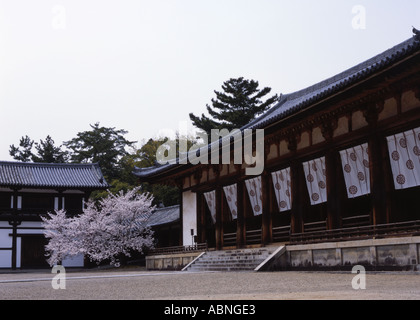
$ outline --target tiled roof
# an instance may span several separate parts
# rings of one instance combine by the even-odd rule
[[[392,48],[337,75],[307,88],[290,94],[282,95],[278,103],[268,111],[245,126],[240,130],[251,129],[262,129],[273,123],[277,122],[302,110],[321,100],[333,95],[387,68],[420,50],[420,35],[415,36]],[[180,165],[172,162],[167,164],[148,168],[135,168],[133,174],[141,178],[146,179],[152,177],[157,174],[161,174]]]
[[[59,164],[37,163],[11,162],[0,161],[0,186],[15,187],[53,188],[71,188],[75,189],[79,188],[100,189],[108,188],[109,186],[105,180],[98,164]]]
[[[291,115],[318,101],[334,94],[364,79],[401,60],[405,57],[420,50],[420,43],[414,37],[366,61],[347,70],[335,76],[307,88],[293,93],[282,96],[278,104],[271,109],[266,113],[251,122],[242,129],[260,129],[283,118]]]
[[[175,222],[180,219],[180,207],[181,206],[178,205],[174,206],[161,208],[157,208],[151,215],[147,224],[150,227],[162,225]]]

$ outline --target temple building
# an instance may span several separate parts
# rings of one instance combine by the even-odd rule
[[[230,163],[214,162],[194,164],[179,161],[148,168],[136,168],[134,174],[143,182],[176,185],[183,196],[180,207],[183,245],[191,244],[191,229],[199,241],[215,249],[263,246],[274,243],[303,244],[420,235],[420,212],[418,208],[418,198],[420,194],[420,40],[418,35],[374,57],[324,81],[294,93],[282,95],[278,103],[264,114],[241,129],[242,132],[264,130],[263,153],[254,155],[263,159],[264,171],[256,176],[245,174],[251,166],[244,158],[241,164],[234,162],[234,140],[230,140]],[[259,142],[254,139],[254,149]]]
[[[47,267],[44,247],[47,241],[43,234],[43,228],[39,217],[55,210],[65,209],[68,215],[77,215],[83,212],[84,202],[87,201],[92,191],[105,189],[109,187],[103,176],[98,164],[57,164],[37,163],[7,162],[1,161],[0,166],[0,268],[34,268]],[[79,256],[62,262],[63,266],[72,267],[84,267],[84,256]]]

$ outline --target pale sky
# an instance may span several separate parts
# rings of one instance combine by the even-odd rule
[[[180,124],[189,121],[188,113],[201,114],[223,82],[231,78],[242,77],[259,81],[261,87],[272,87],[272,93],[292,93],[339,73],[396,45],[412,36],[411,27],[415,26],[420,29],[420,0],[297,0],[293,1],[275,0],[145,0],[0,0],[0,160],[12,160],[8,153],[10,144],[17,145],[21,136],[28,135],[36,141],[51,136],[57,144],[72,139],[79,132],[91,129],[89,125],[100,121],[101,125],[129,131],[127,138],[141,142],[157,136],[164,129],[178,130]]]

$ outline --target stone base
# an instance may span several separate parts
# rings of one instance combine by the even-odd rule
[[[286,246],[286,257],[280,267],[281,269],[296,270],[341,270],[350,269],[356,265],[362,265],[368,270],[411,270],[416,271],[420,270],[420,237],[407,237],[403,238],[376,239],[344,242],[326,243],[307,245],[302,245]]]
[[[162,255],[146,256],[146,270],[181,270],[192,261],[202,253],[200,252],[195,252],[191,253],[171,254]]]

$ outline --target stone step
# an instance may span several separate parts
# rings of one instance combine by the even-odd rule
[[[241,270],[254,270],[256,266],[252,265],[248,265],[240,264],[234,265],[236,264],[232,264],[230,265],[194,265],[190,267],[190,269],[195,270],[226,270],[230,269]]]
[[[202,258],[201,260],[214,261],[229,261],[246,260],[251,261],[264,259],[265,260],[269,255],[265,256],[244,256],[226,257],[211,257],[213,256],[207,257],[207,256]]]
[[[247,261],[231,262],[210,262],[202,261],[194,263],[194,266],[257,266],[265,260],[258,260],[260,261],[251,262]]]
[[[207,252],[191,264],[187,269],[187,271],[249,271],[253,270],[269,257],[274,251],[272,248],[258,248],[256,249],[244,249],[220,251],[213,251]]]

